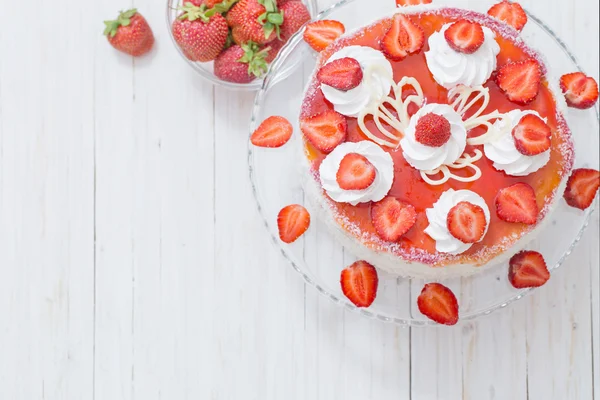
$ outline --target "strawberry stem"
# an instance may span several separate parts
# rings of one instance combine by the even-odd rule
[[[114,38],[117,32],[119,27],[124,26],[128,26],[131,22],[131,18],[137,13],[137,9],[134,8],[126,11],[120,11],[118,18],[115,20],[110,20],[104,21],[105,26],[104,35],[109,35]]]
[[[241,45],[241,46],[244,51],[244,55],[237,61],[241,63],[245,63],[248,64],[248,73],[253,75],[257,77],[261,77],[267,72],[268,68],[266,60],[270,47],[260,49],[259,45],[251,41]]]
[[[217,4],[213,7],[208,10],[205,4],[203,4],[200,6],[196,6],[190,2],[185,2],[183,6],[177,8],[183,12],[178,18],[182,20],[187,19],[190,21],[194,21],[199,19],[203,22],[207,23],[211,17],[218,13],[222,14],[228,11],[238,0],[223,0],[222,2]]]
[[[280,38],[280,27],[284,21],[284,17],[283,12],[278,10],[276,0],[258,0],[258,3],[264,6],[265,10],[265,13],[261,14],[257,19],[260,24],[263,25],[263,30],[265,34],[265,38],[269,38],[273,31],[276,31],[277,37]]]

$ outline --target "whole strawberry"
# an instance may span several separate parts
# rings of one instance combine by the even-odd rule
[[[281,49],[285,44],[285,42],[281,40],[277,39],[274,40],[263,47],[264,48],[268,50],[265,59],[266,63],[270,63],[274,60]]]
[[[261,49],[256,43],[250,42],[242,45],[234,45],[221,53],[216,59],[214,63],[214,74],[221,79],[226,81],[238,83],[248,83],[261,76],[267,71],[267,63],[265,60],[268,52],[268,48]]]
[[[233,40],[238,44],[242,44],[251,41],[258,44],[265,44],[270,42],[279,36],[280,28],[283,22],[283,14],[278,10],[276,0],[241,0],[235,4],[227,14],[227,21],[232,30]]]
[[[283,22],[280,28],[280,32],[281,40],[286,41],[301,28],[304,23],[308,22],[311,18],[310,14],[306,6],[302,2],[294,0],[295,1],[288,1],[279,7],[280,10],[283,15]]]
[[[154,37],[152,31],[145,18],[134,9],[131,9],[120,13],[116,20],[108,21],[104,21],[106,27],[103,34],[107,36],[109,42],[115,49],[134,56],[140,56],[149,52],[153,46],[154,42]]]
[[[216,7],[207,10],[204,4],[199,7],[187,1],[184,6],[179,9],[184,12],[172,23],[172,31],[174,38],[186,57],[192,61],[207,62],[215,59],[223,49],[226,43],[228,34],[228,26],[226,20],[218,11]]]

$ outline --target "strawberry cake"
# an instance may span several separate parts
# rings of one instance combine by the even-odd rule
[[[535,237],[561,198],[573,168],[574,150],[570,131],[563,116],[566,95],[569,106],[588,108],[597,100],[597,85],[584,75],[560,80],[550,76],[541,56],[519,38],[528,17],[518,5],[504,1],[485,14],[460,9],[423,5],[398,8],[396,13],[321,46],[316,68],[308,84],[300,114],[305,192],[321,219],[327,222],[341,243],[356,256],[381,269],[400,276],[431,277],[473,274],[483,265],[500,263],[513,257]]]

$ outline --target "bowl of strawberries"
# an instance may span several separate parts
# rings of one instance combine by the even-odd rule
[[[316,0],[168,0],[167,9],[167,21],[172,40],[183,59],[200,75],[214,84],[237,90],[258,90],[262,84],[262,78],[266,73],[270,64],[289,39],[307,22],[317,14]]]

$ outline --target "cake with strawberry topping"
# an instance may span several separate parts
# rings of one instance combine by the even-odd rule
[[[526,286],[528,279],[540,282],[547,270],[535,254],[519,253],[533,239],[564,194],[569,205],[584,209],[594,201],[600,179],[596,171],[575,173],[569,182],[574,164],[574,150],[571,133],[563,115],[564,107],[590,108],[599,98],[595,80],[580,73],[567,74],[559,80],[551,76],[541,57],[519,37],[528,17],[517,3],[502,1],[485,14],[459,9],[426,5],[399,7],[396,13],[348,34],[332,20],[308,25],[304,33],[306,42],[321,54],[306,91],[300,115],[305,193],[322,220],[326,221],[342,245],[366,263],[400,276],[431,277],[464,275],[476,272],[484,265],[511,261],[511,282]],[[431,287],[438,297],[445,298],[442,289]]]

